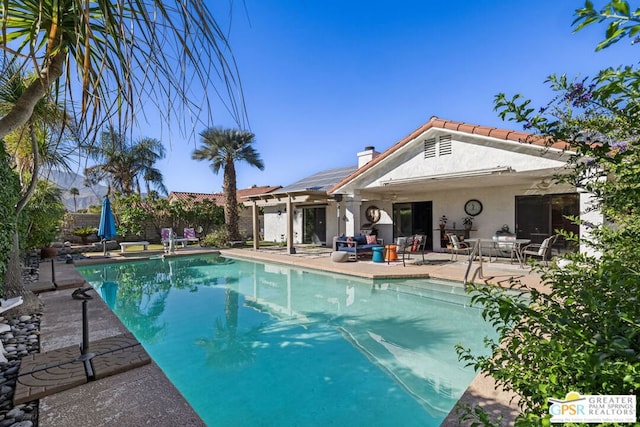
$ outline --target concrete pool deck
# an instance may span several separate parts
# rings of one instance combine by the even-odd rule
[[[39,407],[39,423],[40,427],[79,425],[103,426],[110,425],[199,426],[205,425],[153,360],[150,364],[73,388],[41,399]],[[462,282],[468,266],[464,256],[459,256],[457,261],[450,261],[450,254],[434,253],[425,254],[425,263],[415,263],[416,259],[422,261],[421,256],[413,254],[406,267],[399,263],[390,265],[373,263],[369,260],[343,263],[332,262],[328,248],[310,248],[298,247],[297,254],[287,254],[284,249],[270,247],[255,251],[251,249],[227,249],[218,251],[230,257],[254,259],[292,265],[298,267],[352,275],[372,279],[414,277],[434,277]],[[81,302],[71,297],[73,290],[87,284],[72,264],[55,261],[55,281],[58,285],[57,289],[53,286],[52,269],[45,263],[41,263],[40,282],[32,286],[44,303],[40,338],[41,353],[82,342],[82,317]],[[510,403],[511,396],[496,390],[492,379],[478,376],[461,398],[461,402],[479,404],[493,414],[503,414],[505,426],[517,414],[516,407]],[[90,291],[95,297],[89,301],[89,340],[96,341],[128,332],[99,296]],[[483,263],[484,279],[477,282],[508,286],[509,278],[514,277],[529,285],[543,290],[539,276],[508,261]],[[125,261],[147,258],[156,254],[148,251],[141,251],[123,256],[114,253],[106,258],[99,255],[75,262],[79,265]],[[208,249],[189,247],[177,251],[177,256],[216,252]],[[459,423],[456,415],[452,413],[443,422],[443,426],[465,425]]]

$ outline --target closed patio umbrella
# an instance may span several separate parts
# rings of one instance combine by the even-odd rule
[[[102,203],[102,209],[100,218],[100,222],[97,235],[102,239],[103,245],[103,255],[106,256],[106,240],[110,239],[116,236],[117,234],[114,217],[112,211],[109,198],[105,196]]]

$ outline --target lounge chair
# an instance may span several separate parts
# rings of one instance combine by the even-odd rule
[[[192,242],[196,242],[197,244],[200,240],[196,235],[195,228],[184,228],[183,233],[183,238],[185,239],[187,243]]]
[[[187,239],[177,237],[174,232],[172,228],[161,228],[161,242],[163,246],[164,251],[167,252],[171,251],[171,242],[173,242],[174,248],[176,244],[181,243],[184,248],[186,245]]]
[[[170,241],[172,236],[173,232],[172,228],[162,228],[160,234],[161,238],[161,242],[166,253],[167,249],[168,251]]]

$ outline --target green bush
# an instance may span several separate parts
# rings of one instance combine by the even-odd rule
[[[201,246],[208,247],[223,247],[227,246],[226,230],[220,228],[208,234],[202,238],[200,242]]]
[[[20,214],[20,239],[23,249],[27,251],[38,248],[46,247],[56,240],[59,233],[60,225],[63,220],[64,216],[66,210],[62,201],[62,192],[59,188],[48,182],[43,180],[39,180],[35,191],[26,206]]]
[[[81,238],[83,246],[84,244],[85,246],[88,242],[88,237],[92,235],[97,233],[97,228],[91,226],[87,226],[85,227],[81,227],[77,228],[72,231],[72,234]]]
[[[2,218],[3,230],[0,234],[0,283],[2,283],[2,279],[6,270],[6,266],[13,242],[12,241],[13,233],[17,226],[15,214],[15,207],[19,198],[19,181],[17,176],[12,170],[9,164],[8,156],[4,149],[4,145],[0,143],[0,218]]]

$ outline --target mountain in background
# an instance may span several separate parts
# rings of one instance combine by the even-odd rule
[[[68,211],[73,212],[77,207],[77,210],[85,209],[93,205],[101,205],[103,197],[107,194],[108,186],[98,185],[88,188],[84,183],[84,176],[72,172],[54,171],[50,171],[44,178],[51,182],[62,189],[62,194],[63,202]],[[68,192],[73,186],[79,190],[79,194],[76,198],[76,204],[74,208],[74,197]]]

